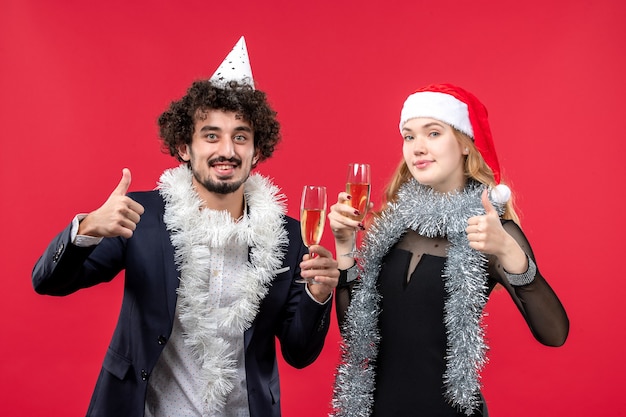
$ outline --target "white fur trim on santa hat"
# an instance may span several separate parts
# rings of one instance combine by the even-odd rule
[[[472,138],[474,137],[473,129],[469,117],[468,107],[467,104],[448,94],[437,92],[424,91],[415,93],[411,95],[406,99],[401,112],[400,131],[402,131],[403,125],[410,119],[421,117],[432,118],[443,122],[466,134]]]

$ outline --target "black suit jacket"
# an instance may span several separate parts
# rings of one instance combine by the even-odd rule
[[[163,220],[164,202],[157,191],[130,193],[129,196],[144,206],[145,210],[132,238],[106,238],[96,246],[86,248],[74,246],[70,241],[71,224],[55,237],[34,267],[32,279],[37,293],[62,296],[113,279],[120,271],[125,270],[124,295],[119,319],[103,362],[87,415],[92,416],[143,416],[147,381],[171,333],[173,323],[179,279],[174,259],[174,250]],[[304,285],[292,282],[300,275],[299,263],[306,251],[300,236],[299,222],[286,216],[285,223],[290,242],[283,263],[283,269],[289,268],[276,276],[251,327],[245,333],[245,361],[250,412],[252,417],[280,416],[280,397],[275,338],[278,337],[284,359],[292,366],[300,368],[311,364],[320,353],[328,330],[331,302],[321,305],[312,300],[304,291]]]

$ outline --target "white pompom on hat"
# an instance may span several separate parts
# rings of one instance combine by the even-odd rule
[[[226,86],[229,81],[236,81],[240,83],[250,85],[254,90],[254,84],[251,67],[244,37],[242,36],[211,77],[210,80],[215,85],[222,87]]]
[[[488,120],[488,113],[486,108],[474,95],[459,87],[449,84],[433,84],[417,90],[405,100],[400,117],[400,131],[408,120],[420,117],[432,118],[443,122],[462,132],[473,139],[475,145],[486,163],[492,170],[496,184],[500,184],[500,168]],[[493,189],[491,196],[496,202],[505,203],[510,197],[510,189],[502,183],[497,192]]]

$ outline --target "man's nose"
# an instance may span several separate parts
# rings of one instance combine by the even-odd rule
[[[234,147],[233,141],[229,138],[225,138],[219,142],[218,152],[219,156],[221,156],[229,159],[235,156]]]

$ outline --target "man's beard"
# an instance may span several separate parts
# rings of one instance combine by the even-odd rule
[[[194,174],[197,181],[205,187],[209,192],[213,192],[219,194],[229,194],[234,192],[238,190],[245,182],[249,176],[249,174],[244,178],[236,182],[217,182],[210,179],[207,179],[203,181]]]
[[[250,174],[250,169],[241,180],[234,182],[229,182],[215,181],[210,178],[203,179],[199,177],[198,173],[192,168],[192,170],[194,177],[198,183],[202,184],[207,191],[219,194],[229,194],[238,190],[247,180]],[[228,159],[221,157],[208,161],[209,166],[221,162],[234,162],[241,166],[241,161],[237,158],[232,158]]]

